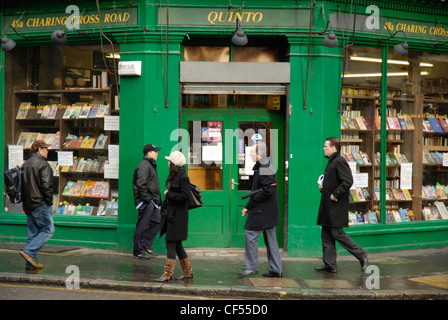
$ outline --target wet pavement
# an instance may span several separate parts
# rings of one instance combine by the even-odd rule
[[[20,244],[7,243],[0,247],[0,282],[31,283],[62,286],[73,285],[76,274],[75,270],[79,270],[80,288],[89,288],[214,297],[229,297],[253,299],[269,299],[348,300],[352,299],[373,300],[409,300],[413,299],[430,300],[448,300],[448,248],[412,250],[369,254],[369,267],[365,273],[361,272],[359,262],[350,255],[338,255],[338,272],[335,274],[316,272],[313,268],[322,264],[320,258],[297,258],[283,257],[284,278],[264,278],[261,274],[269,270],[264,250],[260,249],[259,275],[243,278],[237,275],[244,265],[244,249],[222,249],[204,248],[186,249],[191,260],[195,278],[187,281],[176,280],[166,283],[153,282],[162,274],[165,261],[163,254],[149,260],[136,259],[130,254],[113,251],[87,248],[70,248],[52,245],[46,245],[38,257],[44,268],[37,272],[25,271],[23,258],[19,254]],[[182,273],[178,260],[176,264],[175,277]]]

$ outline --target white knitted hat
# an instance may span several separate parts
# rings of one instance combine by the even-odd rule
[[[184,155],[179,151],[175,151],[171,153],[169,157],[166,156],[165,158],[170,161],[175,165],[181,167],[185,165],[186,161],[186,159]]]

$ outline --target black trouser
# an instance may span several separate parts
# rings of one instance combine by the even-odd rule
[[[176,253],[179,258],[180,259],[184,259],[188,257],[186,252],[183,246],[181,241],[166,241],[167,253],[167,258],[170,259],[176,259]]]
[[[361,261],[366,255],[367,251],[354,242],[341,228],[332,227],[328,227],[322,226],[322,231],[321,235],[323,251],[323,261],[326,266],[335,269],[337,268],[337,264],[336,259],[337,255],[335,241],[336,239],[340,245],[359,260]]]
[[[134,255],[142,254],[144,249],[148,249],[152,250],[153,242],[158,232],[160,227],[160,223],[161,219],[160,210],[151,203],[143,203],[138,210],[139,212],[138,219],[134,236]]]

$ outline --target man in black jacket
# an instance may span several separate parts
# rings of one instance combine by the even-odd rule
[[[161,196],[158,178],[156,161],[158,156],[158,152],[162,149],[151,144],[146,144],[143,150],[144,157],[135,170],[133,180],[133,184],[134,200],[136,208],[139,212],[138,219],[134,236],[134,248],[133,253],[136,258],[148,259],[152,256],[158,255],[153,250],[153,242],[160,228],[161,215],[160,214]]]
[[[322,193],[317,224],[322,226],[321,240],[322,240],[324,266],[314,269],[317,271],[336,273],[337,269],[335,240],[337,240],[342,246],[360,261],[362,271],[365,271],[367,264],[367,251],[354,242],[341,228],[348,227],[349,191],[353,183],[353,177],[349,166],[346,160],[340,155],[341,145],[339,138],[332,137],[326,139],[323,150],[325,155],[329,160],[324,175],[322,186],[319,186]]]
[[[275,227],[279,225],[279,210],[277,190],[277,181],[275,171],[269,160],[266,157],[266,144],[258,142],[252,146],[251,153],[251,157],[256,163],[253,169],[254,173],[254,178],[252,187],[252,191],[263,189],[253,196],[242,211],[243,216],[248,216],[245,226],[246,231],[245,235],[246,243],[245,263],[244,270],[238,274],[244,276],[254,275],[258,273],[258,238],[260,234],[263,234],[267,250],[267,256],[270,269],[268,273],[264,273],[263,276],[268,277],[282,277],[282,263],[279,249],[276,237],[276,232]]]
[[[23,164],[23,182],[22,193],[23,209],[27,216],[27,226],[28,236],[26,244],[22,249],[20,253],[26,261],[25,266],[28,269],[42,269],[43,265],[37,262],[37,255],[47,241],[50,239],[54,232],[54,225],[52,212],[53,200],[53,171],[47,161],[48,149],[50,146],[41,140],[37,140],[31,145],[32,156]]]

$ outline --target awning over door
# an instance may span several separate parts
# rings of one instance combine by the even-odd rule
[[[183,94],[247,94],[286,95],[288,85],[290,81],[290,64],[286,62],[268,63],[236,62],[223,63],[221,62],[180,62],[180,81]]]

